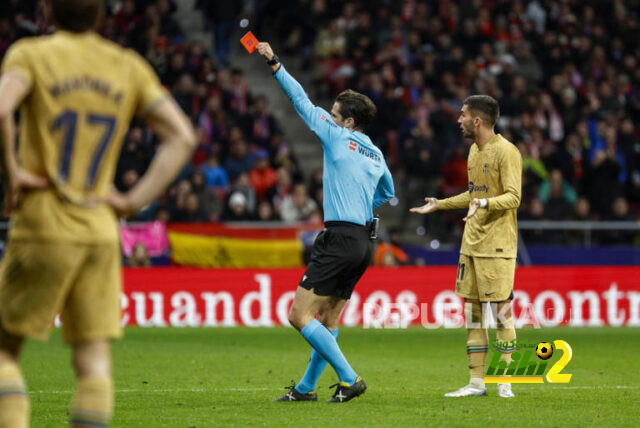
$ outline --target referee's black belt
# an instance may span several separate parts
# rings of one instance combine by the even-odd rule
[[[371,240],[377,239],[377,230],[375,223],[369,221],[364,225],[359,224],[350,222],[342,221],[328,221],[324,223],[326,229],[338,228],[350,230],[358,236],[364,232]]]
[[[342,227],[363,228],[369,228],[371,222],[367,222],[367,224],[365,225],[344,221],[328,221],[324,223],[326,229],[327,228]]]

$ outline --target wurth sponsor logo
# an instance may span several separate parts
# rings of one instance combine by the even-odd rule
[[[324,115],[321,115],[321,120],[326,120],[326,115],[322,114]]]
[[[371,159],[377,162],[381,162],[381,157],[376,153],[362,146],[358,147],[358,152],[362,155]]]
[[[378,154],[370,149],[366,148],[365,146],[359,145],[355,142],[350,140],[349,143],[349,150],[357,153],[373,160],[376,162],[380,162],[381,158]]]

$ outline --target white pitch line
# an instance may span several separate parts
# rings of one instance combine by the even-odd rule
[[[640,386],[620,385],[608,385],[586,386],[558,386],[552,385],[548,388],[555,389],[636,389],[640,388]]]
[[[179,388],[177,389],[123,389],[114,391],[117,393],[163,393],[186,392],[214,392],[221,391],[225,392],[232,391],[244,392],[251,391],[262,391],[273,390],[273,388]],[[29,394],[71,394],[75,391],[69,390],[39,390],[35,391],[28,391]]]
[[[278,388],[255,388],[187,388],[165,389],[122,389],[114,391],[117,393],[164,393],[187,392],[240,392],[273,391]],[[601,385],[565,386],[544,384],[550,389],[557,389],[572,390],[585,389],[589,390],[600,389],[640,389],[640,386],[626,385]],[[36,391],[29,391],[29,394],[72,394],[73,390],[38,390]],[[392,388],[378,388],[380,392],[396,390]]]

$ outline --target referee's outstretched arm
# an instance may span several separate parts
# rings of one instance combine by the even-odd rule
[[[302,87],[286,70],[272,50],[268,43],[262,42],[257,45],[258,52],[267,59],[267,63],[271,66],[274,76],[291,101],[296,111],[306,124],[318,137],[325,148],[336,135],[340,131],[340,127],[334,123],[329,112],[321,108],[314,105],[310,100]]]

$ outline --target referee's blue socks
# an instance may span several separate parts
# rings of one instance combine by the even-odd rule
[[[323,358],[329,362],[338,375],[340,381],[351,385],[355,383],[357,375],[351,367],[342,353],[337,343],[336,338],[316,319],[312,319],[300,332],[309,343]]]
[[[309,364],[302,378],[295,388],[299,392],[305,394],[313,391],[320,376],[326,367],[327,362],[313,347],[312,349]],[[333,337],[337,340],[338,334],[338,329],[329,330]]]

